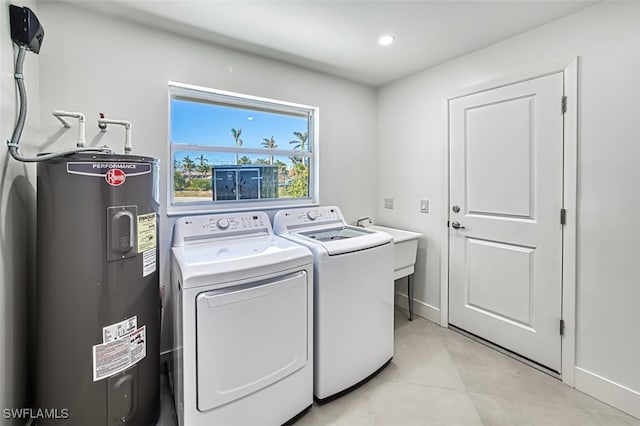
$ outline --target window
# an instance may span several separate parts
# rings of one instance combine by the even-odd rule
[[[264,208],[317,203],[317,108],[170,82],[170,152],[171,164],[169,200],[173,210],[209,210],[213,208]]]

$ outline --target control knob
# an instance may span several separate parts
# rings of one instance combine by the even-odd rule
[[[226,230],[229,226],[230,224],[228,220],[224,218],[217,220],[217,225],[219,229],[224,230]]]
[[[312,211],[310,211],[307,213],[307,217],[311,220],[312,220],[312,221],[316,219],[317,215],[316,216],[316,212]]]

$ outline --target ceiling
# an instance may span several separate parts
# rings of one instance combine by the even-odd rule
[[[595,4],[598,1],[564,0],[438,1],[365,1],[290,0],[286,1],[159,0],[110,0],[82,2],[82,6],[225,46],[302,66],[373,86],[379,86],[534,28]],[[392,33],[397,39],[391,46],[383,47],[377,44],[378,37],[386,33]]]

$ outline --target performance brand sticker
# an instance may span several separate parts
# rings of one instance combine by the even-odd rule
[[[151,173],[152,169],[152,164],[148,163],[107,162],[69,162],[67,165],[67,173],[71,174],[87,176],[103,177],[109,182],[107,176],[111,173],[111,178],[119,178],[120,172],[126,180],[126,177],[137,176]],[[119,170],[114,173],[111,172],[115,170]],[[121,182],[125,182],[123,178]]]

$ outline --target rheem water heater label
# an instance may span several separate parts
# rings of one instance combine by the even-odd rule
[[[138,253],[142,253],[156,248],[156,212],[137,216],[138,242]]]
[[[142,253],[143,259],[143,277],[146,277],[156,271],[157,264],[156,253],[156,249],[157,243],[156,238],[157,232],[156,217],[156,213],[148,213],[150,214],[139,215],[137,216],[138,244],[138,253]]]

